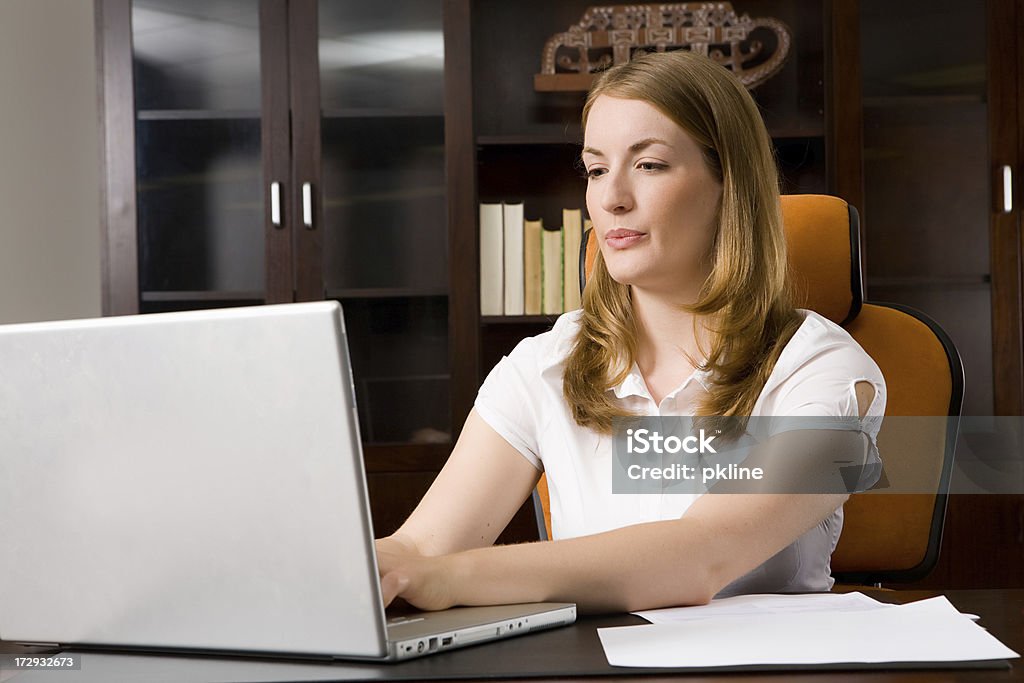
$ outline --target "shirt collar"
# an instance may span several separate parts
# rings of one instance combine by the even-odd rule
[[[634,362],[628,373],[622,381],[611,389],[617,398],[622,399],[631,396],[637,396],[652,399],[636,363]]]
[[[553,331],[556,335],[554,344],[549,355],[539,361],[541,372],[545,374],[553,372],[561,373],[567,359],[573,348],[582,310],[575,310],[562,315],[556,322]],[[611,389],[617,398],[621,399],[631,396],[643,397],[653,401],[637,364],[634,362],[624,380]],[[669,396],[673,396],[686,388],[691,381],[697,381],[706,392],[710,390],[710,372],[698,368],[679,385]]]
[[[621,399],[633,396],[643,397],[653,401],[648,389],[637,364],[634,362],[624,380],[611,389],[617,398]],[[675,389],[666,396],[666,398],[674,396],[682,391],[692,382],[698,382],[705,391],[709,390],[710,378],[710,372],[701,368],[697,368]]]
[[[560,374],[573,347],[578,327],[578,322],[583,310],[575,310],[564,314],[557,319],[552,330],[555,336],[554,341],[547,356],[539,358],[539,366],[542,373],[548,373],[555,370]]]

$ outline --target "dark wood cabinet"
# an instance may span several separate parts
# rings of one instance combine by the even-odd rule
[[[106,239],[104,314],[113,315],[336,298],[343,306],[378,534],[389,532],[412,508],[450,452],[453,431],[452,386],[472,385],[476,378],[458,376],[449,359],[450,288],[446,187],[443,3],[416,0],[371,4],[338,0],[100,0],[96,1],[104,125]]]
[[[342,0],[224,0],[220,2],[145,0],[97,1],[106,139],[106,220],[105,313],[114,314],[337,297],[345,306],[378,531],[386,534],[407,514],[442,463],[486,373],[520,338],[546,330],[554,317],[480,320],[477,202],[522,199],[529,215],[558,226],[562,207],[583,207],[585,186],[577,166],[582,134],[578,121],[584,93],[536,92],[532,86],[546,39],[581,19],[587,2],[452,0],[373,6]],[[781,73],[755,91],[775,140],[786,189],[860,197],[858,158],[836,142],[839,132],[856,128],[856,107],[847,107],[837,77],[857,70],[855,50],[838,50],[845,34],[838,22],[855,11],[849,1],[751,0],[735,4],[737,12],[783,19],[793,31],[794,47]],[[534,533],[532,515],[525,505],[504,539],[526,539]]]
[[[559,226],[562,208],[584,208],[585,183],[578,169],[582,92],[538,92],[532,87],[546,39],[578,22],[591,2],[451,0],[362,3],[346,0],[96,0],[103,93],[106,231],[103,310],[110,314],[334,298],[343,302],[349,331],[377,531],[386,534],[403,520],[444,462],[486,374],[521,338],[547,330],[555,317],[480,317],[478,202],[523,200],[526,216]],[[861,209],[868,298],[918,306],[945,326],[961,349],[968,374],[968,412],[1020,416],[1024,410],[1021,325],[1020,164],[1024,151],[1023,0],[884,2],[880,0],[735,0],[737,13],[780,18],[793,32],[791,55],[778,74],[753,91],[775,142],[784,191],[835,193]],[[935,581],[943,586],[1020,585],[1024,576],[1019,497],[974,499],[959,495],[950,504],[947,540]],[[502,540],[525,540],[534,534],[532,512],[525,506]],[[996,551],[1022,558],[995,571],[969,568]],[[1015,204],[1002,210],[1002,168],[1014,174]]]
[[[862,208],[868,298],[911,305],[932,317],[946,330],[961,352],[966,378],[960,445],[966,449],[986,435],[978,432],[979,416],[1024,416],[1021,275],[1022,271],[1020,185],[1024,120],[1024,4],[1018,0],[992,0],[974,3],[938,0],[891,3],[878,0],[859,0],[858,26],[861,39],[863,135],[865,194]],[[951,495],[939,565],[923,585],[956,588],[1024,586],[1024,495]],[[1010,460],[999,463],[1009,477],[1022,466],[1020,448],[998,454]],[[1004,173],[1009,175],[1009,187],[1004,191]]]

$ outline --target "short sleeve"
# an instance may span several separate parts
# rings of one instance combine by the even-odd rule
[[[876,363],[845,330],[815,315],[795,336],[779,361],[778,374],[774,377],[771,406],[767,414],[782,417],[840,418],[860,422],[863,428],[872,438],[876,437],[886,405],[886,390],[884,378]],[[873,395],[864,417],[860,418],[856,387],[859,382],[867,382],[873,388]]]
[[[846,331],[830,322],[816,317],[799,330],[780,358],[768,401],[762,414],[770,417],[766,426],[770,435],[793,430],[845,430],[863,432],[868,438],[866,457],[856,469],[856,475],[844,474],[844,481],[851,492],[869,489],[878,479],[881,472],[881,461],[877,446],[877,439],[886,405],[886,387],[881,371],[873,360]],[[864,416],[860,416],[856,385],[865,381],[873,388],[873,395]]]
[[[539,368],[536,338],[528,338],[521,341],[509,356],[505,357],[491,370],[478,392],[474,407],[479,416],[537,469],[543,470],[537,438],[539,421],[537,415],[538,397],[530,390],[537,387],[540,372]]]

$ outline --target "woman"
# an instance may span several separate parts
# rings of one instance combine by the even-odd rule
[[[752,98],[731,73],[702,56],[683,51],[646,55],[604,73],[588,96],[583,112],[587,205],[600,251],[583,296],[583,309],[562,315],[551,331],[522,341],[487,377],[448,463],[410,518],[395,534],[377,542],[384,601],[400,596],[419,608],[541,601],[576,602],[583,611],[621,611],[705,603],[719,593],[828,590],[830,556],[840,533],[845,494],[615,495],[611,489],[611,427],[617,416],[652,415],[881,417],[885,402],[884,381],[876,365],[845,331],[813,312],[795,310],[789,300],[776,171],[768,135]],[[548,475],[555,541],[496,547],[492,543],[535,486],[543,469]],[[861,423],[873,441],[879,420]]]

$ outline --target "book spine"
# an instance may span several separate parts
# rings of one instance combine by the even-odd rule
[[[577,310],[581,305],[579,278],[579,254],[582,238],[582,213],[580,209],[563,209],[564,249],[564,270],[563,275],[564,297],[564,311]]]
[[[479,236],[480,258],[480,315],[503,315],[503,212],[501,203],[480,203],[480,231]]]
[[[563,312],[563,263],[562,259],[563,239],[563,230],[544,230],[542,236],[542,280],[543,284],[542,299],[542,314],[559,314]]]
[[[524,310],[526,315],[539,315],[542,311],[542,262],[541,239],[543,231],[543,222],[539,220],[524,220]]]
[[[504,224],[504,315],[522,315],[524,311],[524,224],[523,203],[504,204],[503,208]]]

